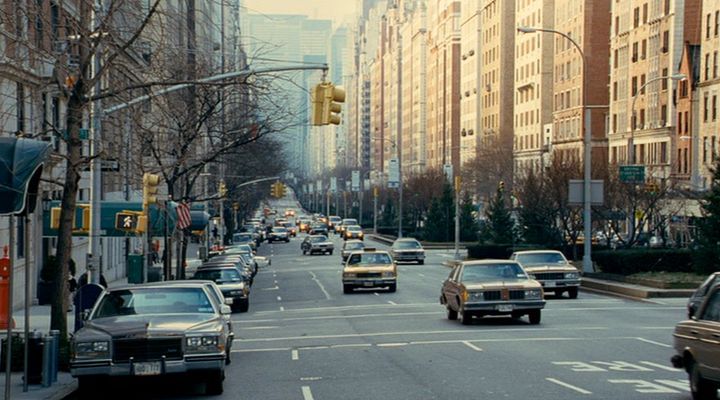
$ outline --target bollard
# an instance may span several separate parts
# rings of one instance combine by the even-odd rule
[[[52,383],[51,364],[52,342],[53,338],[49,336],[45,336],[42,340],[42,349],[43,353],[42,364],[42,372],[41,387],[50,387]]]
[[[51,330],[49,335],[53,338],[52,345],[53,345],[51,363],[52,382],[57,382],[59,369],[59,350],[60,334],[59,330]]]

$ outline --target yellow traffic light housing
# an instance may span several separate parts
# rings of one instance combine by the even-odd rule
[[[285,196],[286,192],[286,188],[284,184],[279,182],[278,183],[278,197],[281,198]]]
[[[52,207],[51,210],[51,214],[50,225],[51,229],[59,229],[60,224],[60,220],[61,208],[59,207]]]
[[[82,212],[81,225],[79,230],[84,232],[88,232],[90,231],[91,219],[91,206],[89,205],[80,205],[77,207],[81,208]]]
[[[160,182],[160,176],[155,174],[145,173],[143,176],[143,210],[146,210],[150,204],[156,204],[158,201],[157,195],[158,191],[158,187]]]
[[[328,82],[325,89],[324,94],[323,111],[322,120],[325,125],[330,124],[339,125],[341,121],[341,117],[340,115],[342,108],[340,103],[344,103],[345,99],[345,92],[341,87],[337,87]]]
[[[322,117],[323,115],[323,104],[325,97],[325,83],[321,83],[312,88],[311,95],[312,108],[311,113],[311,125],[317,126],[324,125]]]
[[[227,193],[227,187],[225,183],[226,182],[221,181],[219,185],[219,193],[220,197],[226,197]]]
[[[277,198],[277,183],[273,183],[271,186],[271,196]]]

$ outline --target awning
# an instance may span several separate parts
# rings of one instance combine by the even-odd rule
[[[23,215],[34,211],[43,164],[49,155],[52,147],[49,142],[26,139],[22,139],[7,137],[0,137],[0,215],[13,214]]]
[[[190,214],[191,218],[191,224],[189,228],[192,231],[205,230],[207,225],[209,221],[209,214],[204,211],[200,210],[191,210]]]

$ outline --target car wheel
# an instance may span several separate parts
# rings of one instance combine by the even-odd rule
[[[249,299],[245,299],[247,300],[242,301],[239,306],[239,311],[242,312],[248,312],[249,308]]]
[[[418,263],[419,265],[423,265],[424,264],[424,260],[419,260]]]
[[[568,294],[570,299],[576,299],[578,296],[578,289],[577,287],[573,287],[568,290]]]
[[[702,377],[696,362],[691,360],[692,363],[688,369],[691,393],[694,400],[713,400],[717,399],[717,386],[712,382]]]
[[[333,253],[332,249],[330,252],[329,250],[329,255],[332,255]]]
[[[447,309],[447,316],[448,320],[457,320],[458,318],[458,313],[455,309],[454,311],[448,304]]]
[[[541,310],[531,310],[528,314],[530,324],[531,324],[535,325],[540,323],[541,319]]]
[[[302,250],[302,254],[305,255],[306,255],[306,250]]]
[[[346,294],[352,293],[353,287],[349,285],[343,284],[343,293]]]
[[[460,321],[462,325],[471,325],[472,321],[472,314],[463,310],[458,313],[458,318]]]
[[[388,287],[389,292],[393,293],[397,291],[397,285],[395,282],[394,284],[390,284]]]
[[[223,389],[224,373],[223,371],[219,371],[212,374],[206,378],[206,395],[219,395],[223,393]]]

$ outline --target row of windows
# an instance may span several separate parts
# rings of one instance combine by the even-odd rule
[[[713,122],[717,120],[718,110],[718,106],[717,95],[714,95],[711,97],[706,93],[703,100],[703,121],[706,122],[711,118]]]
[[[710,73],[711,69],[711,55],[708,51],[705,56],[705,63],[704,76],[705,80],[713,79],[718,78],[718,52],[717,50],[712,53],[712,74]]]
[[[709,39],[711,36],[711,30],[716,38],[719,34],[720,28],[720,11],[715,11],[714,16],[714,24],[711,24],[712,20],[712,13],[708,13],[706,16],[706,32],[705,37]]]

